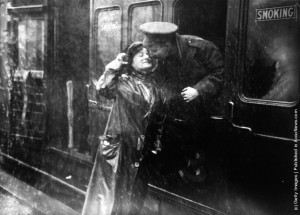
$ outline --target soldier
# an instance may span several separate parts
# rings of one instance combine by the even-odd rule
[[[222,89],[224,68],[223,57],[218,48],[211,42],[196,36],[186,35],[180,35],[176,33],[178,29],[177,25],[166,22],[149,22],[139,26],[144,35],[143,45],[147,48],[151,57],[158,60],[158,68],[156,74],[160,82],[160,86],[166,94],[168,109],[168,116],[164,128],[164,133],[161,141],[163,148],[162,152],[165,158],[166,170],[177,170],[181,177],[188,177],[192,180],[200,182],[204,180],[206,176],[206,172],[200,164],[203,160],[203,150],[208,138],[205,134],[210,116],[219,112],[220,94]],[[190,166],[192,162],[198,164],[193,167]],[[193,162],[196,158],[199,162]]]

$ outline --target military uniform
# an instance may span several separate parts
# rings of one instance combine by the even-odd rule
[[[195,101],[188,105],[181,99],[182,105],[186,108],[192,108],[187,106],[195,105],[202,110],[195,111],[194,115],[199,112],[206,113],[215,114],[217,110],[215,109],[218,107],[217,102],[219,102],[218,97],[222,89],[223,82],[224,64],[222,55],[216,46],[211,42],[195,36],[187,35],[182,35],[184,36],[177,35],[177,45],[179,54],[178,58],[169,58],[159,62],[157,74],[159,77],[161,87],[165,90],[166,96],[170,99],[176,98],[180,100],[180,94],[183,89],[188,86],[195,88],[198,91],[199,95]],[[212,108],[215,108],[214,112],[212,112]],[[186,112],[183,110],[179,110],[177,111]],[[195,115],[190,117],[195,118]]]
[[[143,43],[146,47],[154,43],[159,43],[159,40],[167,40],[174,37],[176,41],[177,53],[176,55],[168,56],[164,59],[158,61],[158,68],[156,72],[157,78],[168,99],[179,99],[182,97],[180,93],[185,87],[192,87],[198,91],[199,95],[192,103],[196,103],[201,104],[201,112],[207,112],[211,115],[217,113],[216,107],[218,106],[220,92],[222,91],[224,71],[224,63],[222,54],[216,46],[211,42],[203,39],[197,36],[187,35],[178,35],[176,32],[178,27],[174,24],[165,22],[150,22],[139,26],[145,35]],[[211,112],[213,108],[215,112]],[[193,116],[194,119],[197,116]]]
[[[159,84],[165,94],[167,107],[167,116],[161,143],[162,142],[163,148],[161,156],[165,156],[166,171],[177,170],[185,168],[189,159],[194,156],[195,151],[200,150],[208,139],[205,129],[207,129],[206,125],[211,115],[215,115],[220,113],[220,96],[223,84],[224,68],[223,56],[217,47],[211,42],[196,36],[188,35],[180,35],[176,34],[177,26],[171,23],[157,22],[143,24],[140,28],[146,36],[143,42],[145,46],[160,42],[166,40],[172,40],[176,45],[177,53],[158,61],[158,68],[156,73]],[[185,102],[180,92],[187,87],[191,87],[197,90],[200,95],[190,102]]]

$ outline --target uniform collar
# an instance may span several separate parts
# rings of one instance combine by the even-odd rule
[[[178,34],[176,34],[176,43],[177,45],[179,58],[182,63],[186,58],[188,50],[188,40],[184,38]]]

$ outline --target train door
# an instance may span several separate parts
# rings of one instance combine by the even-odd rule
[[[16,146],[25,144],[26,147],[33,148],[39,148],[43,146],[45,131],[45,114],[46,110],[45,87],[46,61],[45,57],[46,55],[47,39],[46,35],[47,29],[47,14],[44,9],[48,4],[43,1],[36,1],[35,5],[18,1],[13,1],[7,9],[9,15],[7,37],[7,51],[9,67],[12,82],[11,97],[11,108],[10,113],[11,117],[10,126],[10,134],[12,142]],[[19,155],[26,156],[25,153],[19,153]]]
[[[244,210],[238,204],[232,205],[239,211],[235,214],[242,214],[252,210],[254,214],[259,214],[258,210],[264,210],[264,214],[292,214],[293,208],[294,184],[297,179],[297,148],[299,141],[297,122],[298,124],[299,96],[300,47],[299,38],[300,34],[299,15],[299,1],[268,1],[246,0],[239,3],[229,0],[227,49],[226,98],[228,106],[226,115],[235,129],[233,129],[231,144],[231,173],[233,185],[232,194],[239,192],[239,202],[244,198],[252,204],[244,204]]]
[[[90,129],[89,142],[94,153],[98,142],[98,138],[104,131],[107,121],[108,115],[112,101],[108,100],[101,96],[96,95],[95,87],[93,84],[93,80],[98,80],[104,71],[105,65],[114,59],[127,46],[134,41],[142,40],[142,34],[139,30],[140,24],[150,21],[162,21],[163,7],[162,2],[157,0],[145,1],[140,1],[126,0],[124,1],[92,1],[91,12],[91,20],[92,24],[90,44],[90,81],[89,90],[90,124]]]
[[[237,83],[229,94],[233,95],[229,103],[230,109],[229,117],[235,127],[251,131],[255,134],[275,139],[295,140],[295,118],[297,111],[299,96],[299,56],[300,52],[299,45],[300,26],[298,20],[299,12],[298,1],[276,1],[272,2],[266,1],[245,1],[242,10],[239,36],[233,37],[234,33],[230,31],[228,44],[235,46],[236,41],[238,41],[240,50],[228,52],[229,59],[236,59],[238,63],[238,67],[235,71],[234,75],[230,77],[229,83]],[[230,24],[230,29],[238,29],[233,26],[239,24],[235,22]],[[236,16],[231,20],[237,20],[240,18]],[[233,7],[231,13],[235,14]],[[234,70],[234,68],[229,68],[229,70]]]

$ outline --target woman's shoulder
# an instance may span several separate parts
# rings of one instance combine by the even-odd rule
[[[131,90],[135,89],[136,83],[136,81],[130,74],[126,73],[124,74],[122,74],[118,79],[117,85],[119,90],[126,89],[126,90],[133,89]]]

